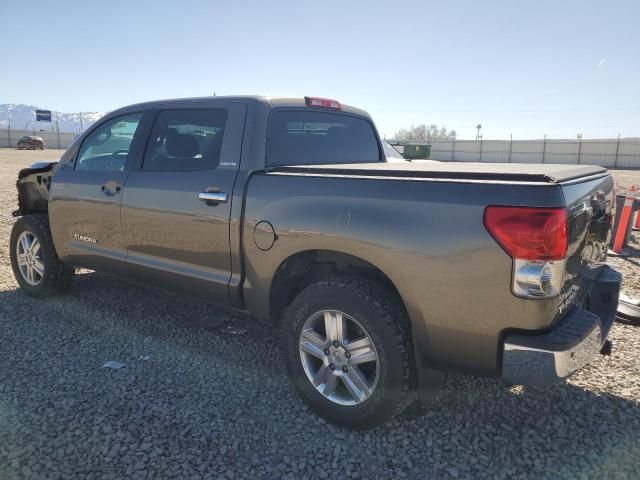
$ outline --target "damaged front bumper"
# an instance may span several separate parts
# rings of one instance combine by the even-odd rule
[[[606,264],[589,291],[588,309],[576,306],[554,326],[552,330],[539,334],[510,334],[505,337],[502,359],[502,377],[505,381],[513,384],[534,385],[551,385],[566,378],[589,363],[595,356],[608,346],[607,337],[616,316],[621,279],[620,273]]]
[[[58,161],[50,160],[52,161],[42,161],[34,163],[30,166],[19,171],[18,178],[16,185],[18,192],[18,209],[12,212],[13,217],[23,216],[32,213],[39,213],[47,211],[50,186],[53,173],[53,169]]]

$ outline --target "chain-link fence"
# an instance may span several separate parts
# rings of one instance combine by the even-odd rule
[[[16,148],[19,140],[24,136],[37,136],[41,138],[45,141],[45,148],[52,149],[65,149],[69,147],[73,141],[78,135],[77,133],[68,132],[46,131],[47,132],[28,130],[17,130],[5,128],[0,130],[0,148]]]

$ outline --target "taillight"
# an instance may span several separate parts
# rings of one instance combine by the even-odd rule
[[[484,224],[488,231],[512,258],[528,260],[559,260],[565,258],[567,247],[567,216],[564,208],[542,208],[499,206],[490,206],[485,209],[484,218]]]
[[[558,295],[562,286],[565,269],[565,260],[567,249],[567,215],[564,208],[545,208],[502,206],[490,206],[485,209],[484,224],[488,231],[514,261],[513,283],[512,288],[515,295],[527,298],[548,298]]]
[[[311,97],[305,96],[305,101],[308,107],[315,107],[335,109],[339,110],[341,109],[341,105],[338,101],[324,98],[315,97]]]

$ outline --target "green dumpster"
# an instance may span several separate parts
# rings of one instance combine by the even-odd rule
[[[421,145],[404,145],[403,157],[410,160],[417,159],[429,159],[430,155],[431,145],[429,144],[423,144]]]

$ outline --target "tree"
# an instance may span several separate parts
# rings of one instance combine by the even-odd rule
[[[438,128],[438,126],[434,124],[428,126],[421,124],[416,126],[412,125],[409,129],[401,129],[397,131],[394,137],[395,140],[412,141],[425,141],[448,140],[453,140],[456,136],[456,131],[454,130],[449,131],[444,127]]]

